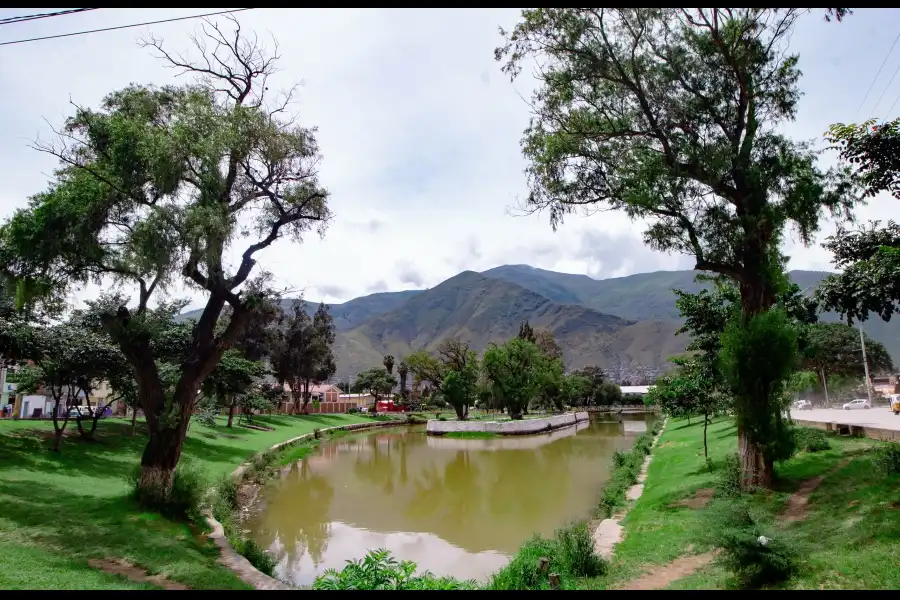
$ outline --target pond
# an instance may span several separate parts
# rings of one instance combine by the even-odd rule
[[[623,424],[610,415],[548,434],[484,439],[457,439],[425,435],[424,425],[376,430],[323,444],[316,453],[292,466],[287,476],[265,488],[243,528],[278,560],[276,576],[299,586],[310,585],[326,568],[342,568],[347,560],[362,558],[369,549],[388,548],[398,560],[411,560],[438,575],[482,580],[503,566],[523,542],[536,532],[546,536],[570,520],[590,518],[598,503],[599,494],[610,473],[613,451],[627,450],[646,427],[651,415],[625,415]]]

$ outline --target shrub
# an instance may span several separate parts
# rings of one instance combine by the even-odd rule
[[[356,414],[360,412],[360,409],[356,407],[351,407],[347,409],[347,414]]]
[[[585,522],[571,524],[555,531],[556,553],[559,565],[554,568],[579,577],[593,577],[604,573],[606,565],[603,560],[594,550],[594,541],[588,526]]]
[[[737,453],[726,456],[721,466],[721,470],[717,478],[715,487],[717,496],[728,498],[735,498],[741,495],[741,486],[742,478],[740,458]]]
[[[900,474],[900,444],[894,443],[887,443],[876,450],[874,459],[876,467],[880,472],[886,475]]]
[[[276,560],[263,549],[255,540],[238,538],[230,541],[233,547],[237,553],[245,557],[256,569],[269,576],[273,576],[275,568],[277,564]]]
[[[630,454],[616,450],[613,454],[613,464],[615,468],[622,467],[627,461]]]
[[[439,421],[445,421],[447,420],[446,417],[440,416],[438,418]]]
[[[553,539],[545,539],[536,535],[524,543],[518,552],[505,567],[492,576],[488,587],[493,590],[510,590],[549,589],[547,575],[551,572],[559,573],[563,589],[568,587],[577,577],[592,577],[604,573],[607,565],[594,551],[593,540],[586,522],[570,524],[556,531]],[[550,559],[548,569],[543,573],[540,569],[540,558]]]
[[[797,571],[798,555],[785,538],[766,536],[748,509],[745,502],[729,500],[716,502],[708,511],[708,523],[705,529],[709,544],[722,549],[720,559],[722,563],[732,574],[738,587],[746,589],[756,589],[762,586],[780,583],[786,580]]]
[[[826,435],[822,430],[805,427],[798,427],[793,430],[796,449],[812,453],[827,450],[831,448],[830,443]]]
[[[175,470],[171,489],[167,496],[162,488],[144,489],[139,489],[140,466],[127,478],[133,490],[133,494],[139,505],[173,519],[186,519],[195,520],[200,517],[200,508],[209,486],[207,480],[200,471],[184,461]]]
[[[410,561],[397,561],[386,549],[370,550],[362,560],[348,560],[346,565],[342,570],[330,569],[315,579],[313,590],[452,590],[475,589],[475,582],[468,581],[464,582],[445,577],[437,577],[428,571],[415,577],[416,564]]]

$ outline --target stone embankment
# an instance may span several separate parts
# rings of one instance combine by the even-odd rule
[[[500,435],[527,435],[543,433],[566,427],[573,426],[577,423],[588,421],[590,415],[586,412],[575,412],[543,418],[503,421],[451,421],[429,420],[426,429],[427,435],[444,435],[450,433],[476,432],[481,433],[492,433]]]

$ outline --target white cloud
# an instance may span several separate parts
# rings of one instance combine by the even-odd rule
[[[307,290],[307,297],[337,302],[378,289],[402,289],[411,285],[432,286],[463,269],[481,270],[505,263],[528,263],[538,267],[607,276],[652,269],[684,267],[689,261],[650,253],[638,244],[640,228],[618,213],[571,220],[554,234],[544,215],[512,218],[506,208],[527,192],[519,141],[530,114],[521,97],[529,94],[527,79],[511,84],[492,57],[500,40],[496,27],[513,25],[519,9],[258,9],[237,15],[245,30],[273,36],[280,42],[281,72],[269,87],[285,87],[302,80],[296,109],[303,124],[317,126],[324,159],[320,176],[331,191],[335,220],[324,239],[309,237],[301,246],[282,242],[262,253],[259,261],[286,287]],[[27,148],[29,139],[50,133],[43,117],[57,125],[73,111],[69,101],[96,106],[105,93],[131,83],[167,83],[175,74],[134,43],[151,30],[174,49],[186,48],[198,21],[182,22],[1,47],[0,82],[6,92],[0,100],[0,154],[5,168],[0,197],[0,215],[7,215],[45,185],[55,161]],[[804,73],[799,118],[787,130],[796,137],[819,138],[830,123],[867,117],[900,59],[900,51],[891,57],[860,115],[854,113],[900,26],[900,11],[862,8],[844,22],[827,24],[814,16],[802,19],[792,40]],[[200,9],[103,9],[92,12],[3,27],[2,41],[208,12]],[[793,268],[828,268],[828,254],[819,247],[804,249],[787,240]],[[861,218],[889,218],[896,201],[881,197],[858,213]],[[584,250],[586,242],[599,240],[630,253],[612,260]],[[900,92],[900,79],[887,90],[877,112],[884,113]],[[98,293],[93,287],[78,295],[83,298]]]

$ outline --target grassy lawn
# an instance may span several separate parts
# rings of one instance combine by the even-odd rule
[[[64,438],[61,456],[51,452],[52,423],[41,421],[0,421],[0,589],[149,589],[153,587],[93,569],[88,564],[89,558],[123,558],[150,572],[198,589],[247,588],[236,576],[216,563],[218,551],[197,528],[142,511],[131,501],[126,476],[135,469],[146,441],[140,422],[135,440],[129,439],[130,422],[111,418],[98,426],[96,442],[81,442],[76,436]],[[204,470],[211,482],[234,469],[250,455],[285,440],[326,427],[372,421],[371,417],[360,415],[258,416],[254,422],[276,428],[268,432],[236,427],[230,430],[223,425],[211,429],[193,422],[184,445],[183,459]]]
[[[882,443],[870,440],[830,436],[831,450],[814,453],[801,452],[790,460],[776,466],[777,480],[774,491],[753,495],[752,504],[769,536],[782,536],[803,553],[801,570],[785,587],[799,589],[900,589],[900,553],[896,552],[900,537],[900,476],[883,476],[875,470],[870,451]],[[688,425],[686,420],[671,420],[656,447],[644,491],[624,521],[626,539],[618,546],[608,573],[602,577],[582,582],[582,587],[598,590],[618,586],[677,558],[709,551],[700,534],[706,522],[703,508],[673,507],[674,502],[693,497],[697,490],[714,487],[718,474],[706,471],[702,445],[702,425]],[[807,519],[794,523],[777,519],[788,499],[804,480],[826,474],[823,483],[809,496]],[[715,562],[670,584],[670,589],[722,589],[727,587],[729,575]],[[730,420],[720,420],[709,427],[709,456],[718,463],[736,451],[736,429]]]

